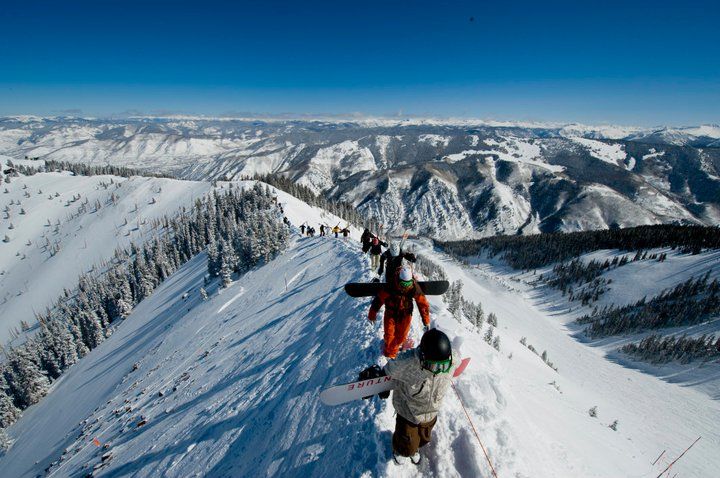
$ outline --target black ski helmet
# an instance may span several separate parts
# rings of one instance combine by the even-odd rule
[[[437,329],[432,329],[424,333],[421,340],[420,349],[422,356],[422,360],[440,361],[449,359],[452,354],[451,342],[445,333]]]

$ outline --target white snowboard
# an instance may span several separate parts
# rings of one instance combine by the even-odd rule
[[[320,399],[323,404],[332,406],[341,404],[394,389],[395,383],[390,375],[381,377],[334,386],[323,390],[320,394]],[[464,371],[468,364],[470,359],[465,357],[454,372],[453,377],[457,377]]]

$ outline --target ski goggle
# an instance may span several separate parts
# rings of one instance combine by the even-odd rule
[[[408,288],[412,286],[413,284],[413,280],[411,279],[412,280],[404,281],[400,280],[399,283],[400,287],[403,288]]]
[[[431,372],[436,375],[442,373],[448,373],[452,366],[452,357],[445,360],[436,361],[428,360],[423,360],[423,368]]]

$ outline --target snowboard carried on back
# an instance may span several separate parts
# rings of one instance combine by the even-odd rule
[[[345,292],[352,297],[372,297],[378,294],[388,284],[381,282],[372,282],[370,283],[349,283],[344,286]],[[449,288],[449,282],[442,280],[440,281],[418,281],[418,284],[425,295],[443,295]]]
[[[384,376],[373,378],[335,386],[322,390],[320,394],[320,401],[326,405],[333,406],[342,404],[392,390],[395,384],[391,376]],[[459,376],[466,368],[471,358],[464,358],[455,370],[453,374],[453,378]]]

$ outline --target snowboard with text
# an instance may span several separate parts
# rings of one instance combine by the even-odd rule
[[[335,386],[322,390],[320,394],[320,400],[326,405],[334,406],[363,398],[393,389],[395,384],[391,376],[384,376]],[[453,378],[458,376],[463,373],[471,358],[464,358],[455,370],[453,374]]]

